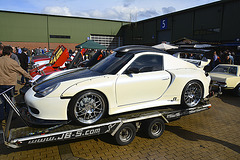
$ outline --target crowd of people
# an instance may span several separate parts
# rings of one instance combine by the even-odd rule
[[[239,59],[235,59],[236,55],[235,53],[230,51],[231,50],[226,49],[228,50],[221,51],[223,50],[217,51],[219,52],[215,51],[213,52],[213,56],[211,60],[211,63],[210,64],[212,69],[218,65],[219,64],[239,64]]]
[[[4,47],[8,47],[11,48],[11,54],[10,58],[14,60],[27,72],[28,72],[28,66],[30,58],[30,53],[28,49],[24,47],[24,48],[17,47],[5,46],[4,46],[1,44],[0,50],[3,50],[1,51],[0,52],[0,57],[4,56],[3,52]],[[20,84],[24,84],[23,85],[29,80],[23,76],[22,76]]]
[[[26,49],[25,51],[24,49],[20,56],[15,55],[14,50],[14,48],[10,46],[4,46],[0,43],[0,78],[1,76],[0,83],[0,94],[8,89],[13,88],[13,89],[5,93],[10,97],[12,97],[14,93],[17,82],[18,74],[21,74],[24,80],[24,76],[27,79],[32,79],[31,75],[27,74],[26,62],[28,63],[26,59],[27,55]],[[10,105],[2,95],[0,97],[0,121],[1,123],[5,123],[5,118],[6,120],[10,109]]]
[[[43,50],[40,46],[39,48],[35,48],[30,51],[29,49],[29,54],[33,56],[36,55],[44,54],[48,52],[48,50],[45,46]]]
[[[113,50],[106,50],[100,49],[102,50],[92,49],[87,49],[87,51],[86,49],[82,55],[84,61],[85,60],[90,60],[97,52],[101,52],[101,54],[103,57],[107,57],[109,55],[113,53]],[[69,53],[69,55],[72,60],[80,50],[81,49],[77,48],[74,50],[74,53],[70,48]]]

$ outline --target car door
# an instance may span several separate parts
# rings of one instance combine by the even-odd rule
[[[142,55],[135,59],[130,65],[127,70],[120,75],[116,81],[116,98],[118,106],[122,106],[131,104],[136,103],[140,103],[152,101],[156,100],[162,96],[162,95],[168,87],[170,83],[171,77],[169,73],[165,71],[164,72],[163,63],[163,56],[161,55],[156,55],[152,54],[154,55]]]

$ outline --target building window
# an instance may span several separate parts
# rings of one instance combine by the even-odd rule
[[[91,35],[90,38],[90,40],[94,40],[93,41],[98,43],[104,46],[108,49],[114,49],[118,47],[122,46],[122,38],[120,37],[115,36],[99,35]]]
[[[50,38],[55,38],[66,39],[70,39],[72,37],[65,35],[50,35]]]

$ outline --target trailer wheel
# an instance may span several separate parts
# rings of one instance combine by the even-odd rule
[[[165,125],[164,121],[160,118],[154,118],[156,119],[147,120],[143,125],[144,128],[143,128],[148,137],[154,139],[160,137],[163,133],[165,129]]]
[[[114,136],[117,143],[117,144],[121,145],[121,146],[130,144],[132,142],[136,135],[136,127],[131,123],[125,123],[127,124],[123,124],[116,133],[115,136]]]

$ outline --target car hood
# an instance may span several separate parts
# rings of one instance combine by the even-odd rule
[[[221,82],[226,81],[226,79],[236,77],[236,76],[228,74],[215,73],[213,72],[209,74],[211,75],[210,76],[212,80],[216,81],[220,81]]]
[[[49,61],[51,59],[49,58],[39,58],[32,60],[35,64],[35,62],[44,61]]]
[[[41,91],[42,90],[55,84],[71,80],[85,78],[94,77],[103,75],[104,74],[100,73],[87,69],[83,70],[81,69],[77,69],[79,70],[74,70],[71,72],[67,72],[66,74],[62,74],[50,79],[48,79],[38,84],[33,88],[35,92]]]

